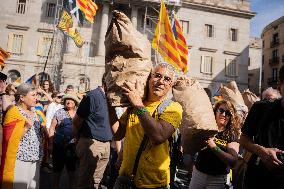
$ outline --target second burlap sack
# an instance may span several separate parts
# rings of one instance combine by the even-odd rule
[[[223,99],[232,102],[235,107],[238,113],[241,112],[247,113],[248,111],[248,110],[247,106],[246,106],[241,93],[240,92],[235,81],[231,81],[225,86],[221,85],[220,90],[221,95]]]
[[[182,143],[183,149],[185,153],[193,154],[199,151],[206,146],[205,142],[208,138],[212,137],[217,133],[218,129],[215,118],[212,106],[208,97],[205,91],[197,80],[184,77],[178,79],[173,89],[173,95],[174,101],[178,102],[182,105],[183,109],[183,117],[182,122],[180,127]]]
[[[242,95],[244,102],[248,108],[250,110],[252,106],[255,102],[260,101],[260,98],[258,97],[248,89],[246,90],[242,93]]]
[[[150,43],[146,37],[139,32],[133,27],[131,22],[129,18],[123,13],[118,11],[114,11],[112,20],[108,28],[105,38],[106,57],[105,60],[105,79],[107,90],[107,95],[112,106],[129,106],[130,104],[126,96],[122,94],[121,86],[127,81],[134,83],[139,82],[142,86],[139,90],[139,94],[144,97],[146,96],[147,88],[147,80],[150,74],[152,68],[151,55],[151,47]]]

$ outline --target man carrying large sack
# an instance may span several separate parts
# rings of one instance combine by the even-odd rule
[[[159,64],[153,70],[150,78],[148,82],[148,92],[147,97],[143,102],[141,96],[136,92],[139,87],[139,82],[134,86],[128,82],[122,87],[132,106],[124,114],[119,121],[119,126],[117,131],[114,135],[115,139],[121,139],[125,136],[123,152],[123,161],[121,166],[119,175],[114,188],[116,189],[139,188],[158,188],[160,189],[169,188],[170,176],[170,138],[180,124],[182,117],[182,108],[179,103],[171,101],[169,102],[166,98],[173,85],[174,75],[174,71],[166,64]],[[114,124],[118,121],[112,109],[110,110],[111,124]]]

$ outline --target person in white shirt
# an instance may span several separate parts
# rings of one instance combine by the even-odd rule
[[[53,102],[49,104],[47,109],[46,116],[46,128],[49,129],[51,124],[51,122],[53,118],[56,111],[64,107],[63,106],[61,103],[62,102],[62,98],[64,95],[64,93],[55,92],[52,94]]]

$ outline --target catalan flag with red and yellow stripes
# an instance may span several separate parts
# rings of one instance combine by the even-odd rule
[[[91,0],[76,0],[76,3],[79,9],[84,13],[86,20],[87,20],[92,23],[94,22],[94,16],[95,16],[98,9],[98,7],[95,2],[94,2]]]
[[[183,69],[184,67],[187,71],[188,59],[188,48],[183,32],[180,24],[176,15],[174,13],[174,19],[173,30],[174,34],[177,44],[177,46],[179,53],[182,65],[183,65]]]
[[[156,27],[153,40],[152,43],[152,48],[158,51],[164,59],[167,62],[172,65],[177,69],[182,71],[185,72],[187,71],[187,66],[183,64],[180,58],[180,57],[176,40],[173,33],[169,18],[167,12],[166,7],[163,1],[164,0],[161,0],[161,5],[160,9],[159,20]]]
[[[0,47],[0,64],[1,70],[4,68],[5,64],[5,60],[10,57],[10,54]]]

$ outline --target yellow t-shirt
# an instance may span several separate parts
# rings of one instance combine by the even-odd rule
[[[165,186],[169,185],[170,179],[170,168],[169,143],[167,139],[163,144],[156,145],[152,144],[152,143],[149,139],[147,145],[141,156],[139,161],[139,165],[137,171],[134,181],[135,185],[139,188],[152,188]],[[122,124],[126,125],[126,133],[123,148],[123,161],[120,170],[120,176],[130,176],[133,169],[136,156],[144,135],[144,131],[141,125],[140,125],[138,116],[132,112],[128,113],[126,111],[121,118],[120,121]],[[155,113],[155,120],[161,119],[171,124],[175,129],[179,127],[182,117],[182,108],[180,104],[176,102],[171,102],[171,104],[165,108],[165,109],[158,118],[158,113]],[[148,104],[146,107],[151,116],[157,108],[160,103],[159,101]]]

